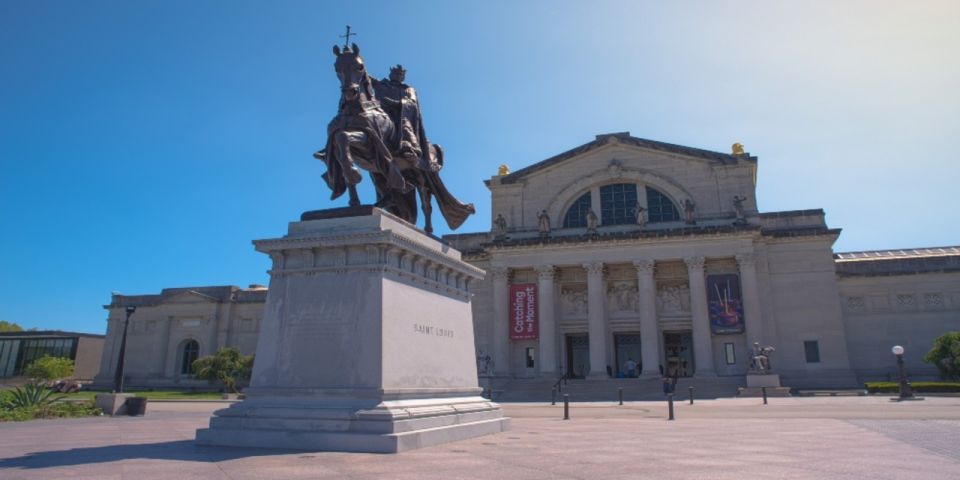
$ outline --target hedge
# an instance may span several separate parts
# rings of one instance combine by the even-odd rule
[[[923,393],[960,393],[960,382],[935,382],[922,381],[918,382],[911,382],[911,386],[914,392]],[[866,382],[865,387],[868,393],[899,393],[899,382]]]

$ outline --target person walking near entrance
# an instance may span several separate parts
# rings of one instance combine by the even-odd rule
[[[637,375],[636,368],[637,370],[637,363],[630,357],[625,363],[624,368],[626,372],[626,376],[629,378],[635,378]]]

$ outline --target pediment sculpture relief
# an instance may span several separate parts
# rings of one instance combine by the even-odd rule
[[[587,311],[587,291],[583,288],[563,288],[561,291],[560,300],[562,313],[566,315],[584,315]]]
[[[658,312],[668,315],[684,314],[690,312],[690,293],[688,285],[678,284],[660,285],[657,292],[657,308]]]
[[[631,282],[614,282],[608,289],[608,302],[612,312],[637,311],[638,307],[638,293],[636,288]]]

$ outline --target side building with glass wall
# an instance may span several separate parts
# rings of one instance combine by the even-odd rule
[[[75,367],[74,378],[78,380],[92,380],[99,370],[102,355],[104,335],[57,331],[26,331],[24,332],[8,332],[0,333],[0,378],[21,376],[24,368],[34,361],[44,356],[69,358],[74,361]]]

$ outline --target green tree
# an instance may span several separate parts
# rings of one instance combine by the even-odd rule
[[[960,379],[960,332],[948,332],[938,337],[934,342],[933,347],[923,358],[924,362],[935,365],[939,370],[942,378],[956,380]]]
[[[44,356],[27,365],[23,371],[24,375],[33,379],[38,382],[49,382],[64,379],[73,376],[74,372],[74,362],[68,358]]]
[[[212,356],[201,357],[194,361],[191,367],[197,378],[213,381],[219,381],[233,393],[238,393],[236,388],[237,384],[250,378],[254,357],[242,355],[236,347],[222,347]]]
[[[2,320],[0,320],[0,332],[20,332],[24,329],[19,325],[15,323]]]

